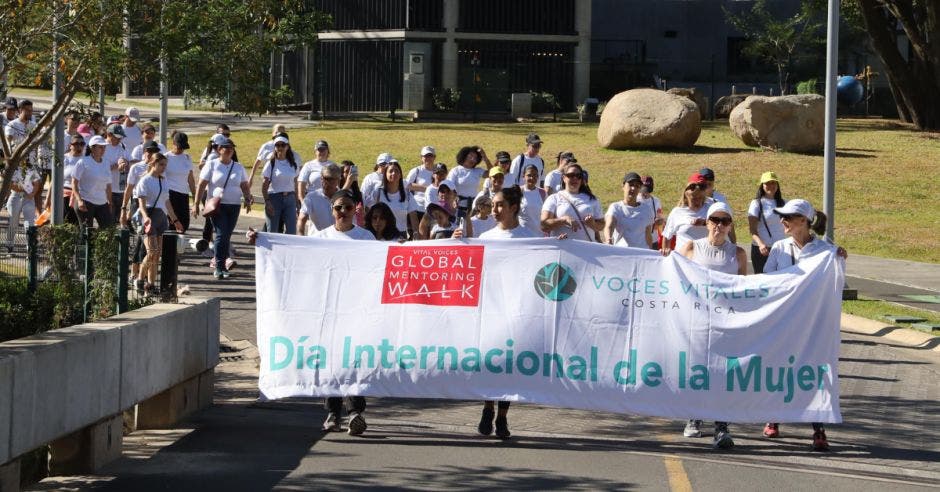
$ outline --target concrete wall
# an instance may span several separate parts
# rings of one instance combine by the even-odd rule
[[[187,304],[162,304],[150,306],[104,321],[49,332],[0,344],[0,463],[4,463],[26,452],[114,415],[173,386],[213,368],[218,362],[219,327],[219,300],[194,299]]]

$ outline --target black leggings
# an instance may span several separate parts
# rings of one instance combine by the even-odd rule
[[[338,416],[341,414],[344,401],[345,400],[347,411],[349,413],[362,413],[366,408],[366,401],[364,397],[358,396],[353,396],[349,397],[327,397],[325,404],[328,411]]]
[[[182,193],[171,190],[169,192],[169,199],[170,203],[178,221],[182,226],[184,234],[188,230],[190,223],[189,193]]]
[[[105,228],[114,224],[114,221],[111,209],[107,203],[99,205],[85,201],[84,203],[87,209],[87,212],[77,211],[79,217],[83,225],[87,227],[93,227],[93,222],[97,222],[98,228]]]
[[[755,274],[759,274],[763,273],[764,267],[767,261],[768,257],[761,254],[760,249],[757,245],[751,244],[751,259],[753,268]]]

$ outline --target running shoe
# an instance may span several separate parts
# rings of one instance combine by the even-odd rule
[[[686,425],[683,433],[684,437],[693,438],[698,438],[702,436],[701,428],[702,422],[701,420],[690,419]]]
[[[352,436],[357,436],[363,434],[367,428],[367,424],[364,418],[361,413],[354,413],[351,417],[348,424],[348,434]]]
[[[229,278],[231,274],[230,273],[228,270],[223,270],[222,273],[222,278],[227,279]]]
[[[826,434],[824,430],[821,429],[814,432],[812,446],[813,451],[829,451],[829,445],[827,439]]]
[[[330,412],[327,417],[322,426],[322,430],[326,432],[337,432],[342,430],[341,425],[339,419],[336,414]]]
[[[214,274],[214,278],[217,279],[222,279],[224,278],[224,274],[222,270],[215,270]]]
[[[775,423],[768,423],[764,426],[763,435],[768,438],[775,438],[779,437],[779,424]]]
[[[495,432],[496,436],[502,439],[510,438],[511,434],[508,428],[508,422],[506,416],[497,416],[495,420]]]
[[[734,445],[732,437],[730,433],[726,427],[722,427],[717,430],[714,437],[713,444],[713,448],[718,449],[731,449]]]
[[[487,436],[493,434],[493,420],[495,416],[495,412],[492,408],[484,407],[482,412],[482,416],[478,426],[478,432],[482,435]]]

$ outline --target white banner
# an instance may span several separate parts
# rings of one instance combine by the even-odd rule
[[[446,240],[399,244],[374,241],[332,241],[285,235],[260,234],[257,243],[257,331],[261,360],[259,384],[263,398],[347,395],[506,400],[683,419],[692,418],[738,422],[841,422],[837,373],[843,262],[826,252],[786,270],[767,275],[735,276],[706,270],[676,254],[663,258],[654,252],[568,240],[543,239],[494,241]]]

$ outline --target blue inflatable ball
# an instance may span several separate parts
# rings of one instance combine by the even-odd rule
[[[864,85],[857,79],[853,76],[843,76],[838,79],[837,86],[837,101],[845,105],[853,106],[861,102],[864,98]]]

